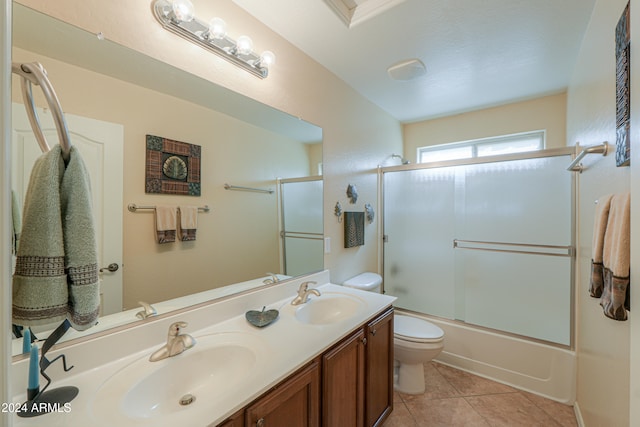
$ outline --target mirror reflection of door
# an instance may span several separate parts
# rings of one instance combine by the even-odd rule
[[[322,213],[323,201],[323,185],[322,176],[296,179],[280,179],[281,217],[282,256],[283,271],[285,275],[294,276],[322,270],[324,245],[323,232],[323,217]]]
[[[71,141],[81,154],[90,176],[98,253],[99,268],[115,263],[122,266],[123,147],[124,133],[123,126],[84,117],[67,114],[65,116]],[[36,159],[42,154],[30,125],[23,105],[14,103],[12,107],[13,124],[12,147],[12,189],[16,194],[19,205],[23,206],[31,170]],[[122,268],[112,272],[105,269],[100,273],[101,285],[101,316],[121,311],[123,290]],[[57,132],[51,115],[47,110],[37,109],[44,135],[51,146],[58,143]]]

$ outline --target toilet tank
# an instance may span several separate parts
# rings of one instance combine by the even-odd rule
[[[343,284],[343,286],[354,288],[362,290],[380,293],[381,291],[382,278],[379,274],[371,272],[365,272],[346,280]]]

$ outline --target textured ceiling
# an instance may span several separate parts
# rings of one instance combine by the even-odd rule
[[[582,38],[588,24],[595,0],[407,0],[350,27],[323,0],[232,0],[237,4],[337,75],[364,96],[402,122],[408,122],[463,112],[564,91],[571,76]],[[410,58],[420,59],[427,66],[427,74],[419,79],[408,81],[390,80],[386,70],[391,65]],[[612,27],[611,42],[615,39]]]

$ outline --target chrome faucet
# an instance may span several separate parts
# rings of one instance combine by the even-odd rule
[[[307,302],[309,297],[309,294],[313,294],[317,296],[321,296],[321,293],[316,289],[308,289],[308,285],[314,285],[317,283],[314,281],[307,282],[303,282],[300,286],[298,290],[298,295],[292,300],[291,305],[298,305],[303,304]]]
[[[136,318],[137,317],[141,319],[145,319],[149,317],[157,315],[157,312],[155,308],[146,302],[140,301],[137,303],[144,309],[136,314]]]
[[[271,273],[265,273],[270,276],[270,277],[263,280],[263,283],[266,284],[271,284],[279,282],[279,278],[275,274]]]
[[[186,322],[177,322],[170,325],[167,337],[167,343],[162,347],[151,354],[149,361],[153,362],[177,355],[192,347],[196,344],[196,340],[188,334],[180,334],[180,330],[188,325]]]

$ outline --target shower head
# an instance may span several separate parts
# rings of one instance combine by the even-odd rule
[[[402,164],[405,165],[410,163],[409,160],[406,159],[400,155],[394,154],[393,155],[392,153],[391,158],[398,158],[400,159]]]

